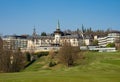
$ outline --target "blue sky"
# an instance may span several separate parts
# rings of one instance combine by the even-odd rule
[[[45,32],[49,33],[53,32],[56,28],[58,19],[59,19],[61,27],[61,30],[71,29],[72,30],[76,30],[77,28],[81,28],[82,24],[87,28],[92,27],[92,29],[96,30],[97,29],[101,29],[103,30],[109,28],[117,30],[120,30],[120,0],[0,0],[0,34],[6,35],[9,34],[32,34],[32,33],[34,26],[34,24],[38,34],[39,34],[44,31]]]

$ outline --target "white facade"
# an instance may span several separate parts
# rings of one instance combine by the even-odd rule
[[[98,42],[99,46],[103,46],[104,47],[109,43],[114,43],[117,38],[120,38],[120,33],[119,32],[115,33],[116,32],[112,33],[109,33],[108,36],[104,37],[102,37],[98,38]]]
[[[12,48],[13,49],[18,49],[18,48],[22,49],[26,49],[28,43],[26,42],[28,42],[26,38],[27,37],[21,36],[5,36],[7,37],[3,37],[2,40],[5,42],[4,47],[7,47],[8,49]]]
[[[98,45],[100,46],[104,46],[105,47],[106,46],[108,42],[107,41],[108,37],[100,37],[102,38],[98,38]]]
[[[88,45],[86,46],[90,45],[90,39],[85,39],[85,45]]]
[[[54,43],[60,43],[61,36],[62,35],[58,33],[56,34],[55,35]]]

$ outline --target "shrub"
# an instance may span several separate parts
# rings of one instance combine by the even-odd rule
[[[32,55],[37,55],[38,59],[39,58],[42,56],[46,56],[50,53],[48,52],[37,52]]]
[[[56,65],[56,62],[52,61],[50,61],[49,66],[50,67],[52,67]]]
[[[26,54],[26,59],[28,62],[31,61],[31,56],[29,52],[24,53]]]
[[[108,47],[115,47],[115,43],[109,43],[105,46]]]

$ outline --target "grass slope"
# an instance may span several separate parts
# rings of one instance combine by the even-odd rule
[[[24,72],[16,73],[1,73],[0,76],[0,82],[120,82],[120,52],[108,53],[89,52],[88,52],[86,52],[85,55],[86,58],[82,61],[77,61],[81,64],[73,67],[68,68],[61,65],[58,65],[54,67],[50,68],[49,67],[48,68],[49,58],[45,57],[43,57],[39,59],[30,66],[23,71]]]

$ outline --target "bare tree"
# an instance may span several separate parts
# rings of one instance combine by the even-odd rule
[[[0,72],[16,72],[20,71],[23,67],[24,69],[25,62],[25,58],[22,52],[19,51],[21,50],[14,50],[14,52],[11,48],[9,49],[7,48],[6,50],[6,47],[3,47],[3,42],[2,44],[0,40]]]
[[[78,47],[74,47],[70,45],[72,44],[65,42],[64,45],[63,45],[58,53],[58,58],[60,62],[61,63],[62,63],[69,67],[69,66],[73,66],[75,62],[78,58],[78,53],[80,49]]]
[[[115,43],[115,47],[118,49],[116,50],[120,50],[120,37],[118,38],[116,38]]]
[[[52,60],[55,56],[56,55],[54,50],[52,48],[49,52],[49,55]]]
[[[1,38],[0,41],[0,72],[9,72],[11,67],[10,66],[10,56],[11,52],[8,50],[3,48],[3,42]]]
[[[12,63],[11,61],[12,66],[12,70],[13,72],[17,72],[24,68],[26,60],[25,61],[25,57],[24,54],[19,50],[21,49],[17,49],[13,54],[11,57],[12,57]]]

